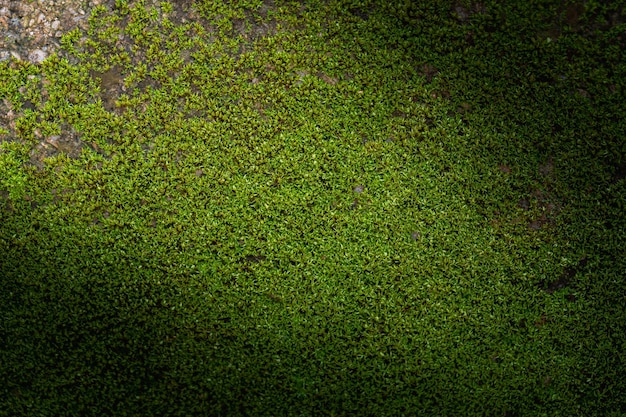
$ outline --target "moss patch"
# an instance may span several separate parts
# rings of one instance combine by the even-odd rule
[[[62,37],[63,50],[38,66],[17,61],[0,63],[1,132],[0,257],[2,313],[0,415],[416,415],[619,415],[625,412],[622,352],[624,348],[625,147],[626,31],[623,7],[586,3],[574,6],[560,2],[429,2],[392,6],[373,1],[291,2],[181,2],[152,6],[119,0],[113,9],[95,8],[88,33],[72,32]]]

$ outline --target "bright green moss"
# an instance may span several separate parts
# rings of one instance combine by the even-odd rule
[[[564,6],[557,2],[420,3],[338,2],[196,2],[198,22],[181,22],[174,4],[116,1],[113,11],[99,6],[91,17],[89,33],[72,32],[62,37],[63,52],[38,66],[13,62],[0,64],[0,94],[19,114],[14,125],[2,124],[1,185],[0,269],[5,277],[0,297],[4,321],[0,400],[8,414],[93,415],[386,415],[618,415],[624,408],[620,349],[623,344],[624,193],[624,51],[619,24],[610,28],[589,23],[616,11],[589,4],[577,30],[563,27]]]

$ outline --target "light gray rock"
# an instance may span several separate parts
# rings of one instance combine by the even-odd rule
[[[48,54],[44,50],[40,49],[35,49],[30,52],[28,56],[30,62],[38,64],[42,62],[47,58]]]

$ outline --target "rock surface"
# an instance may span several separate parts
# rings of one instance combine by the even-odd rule
[[[0,50],[0,61],[4,61],[14,58],[20,60],[27,60],[33,63],[40,63],[57,49],[60,45],[60,40],[63,34],[77,27],[87,29],[87,19],[92,9],[101,4],[108,4],[108,0],[0,0]]]

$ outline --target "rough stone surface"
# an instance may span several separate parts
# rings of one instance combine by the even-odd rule
[[[4,61],[14,58],[20,60],[28,60],[34,63],[40,63],[60,47],[60,39],[63,34],[77,27],[81,29],[87,29],[87,21],[92,9],[101,4],[111,5],[111,0],[0,0],[0,61]]]

